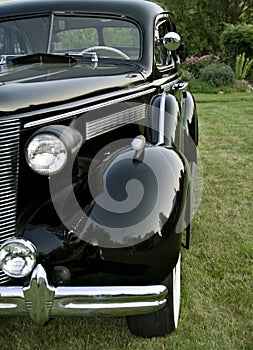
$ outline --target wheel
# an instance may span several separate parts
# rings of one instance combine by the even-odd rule
[[[130,58],[129,56],[124,53],[124,52],[118,49],[112,47],[104,46],[94,46],[83,50],[81,53],[90,52],[99,50],[103,50],[112,52],[116,54],[117,54],[125,59],[129,60]]]
[[[177,328],[178,324],[180,308],[180,295],[181,273],[181,255],[179,254],[178,262],[172,272],[168,276],[163,283],[168,288],[167,303],[163,309],[151,314],[128,316],[127,319],[128,326],[132,334],[139,336],[150,338],[151,337],[164,336],[169,334]]]

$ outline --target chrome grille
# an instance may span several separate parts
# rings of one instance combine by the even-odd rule
[[[0,244],[7,240],[15,236],[16,228],[16,208],[17,184],[18,164],[19,146],[20,124],[19,119],[11,119],[7,120],[0,120]],[[0,271],[0,284],[9,280],[9,277],[5,275],[1,269]]]
[[[145,104],[142,104],[135,106],[123,111],[113,114],[104,117],[96,120],[87,122],[86,125],[86,135],[85,139],[88,140],[94,137],[105,133],[113,130],[120,127],[131,123],[135,123],[145,118],[147,108]]]

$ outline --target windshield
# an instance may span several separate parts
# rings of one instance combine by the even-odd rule
[[[70,54],[83,54],[87,52],[96,52],[98,57],[138,60],[140,57],[140,32],[137,26],[132,22],[121,19],[98,17],[51,15],[38,17],[22,18],[8,21],[0,22],[0,55],[24,55],[37,53]]]

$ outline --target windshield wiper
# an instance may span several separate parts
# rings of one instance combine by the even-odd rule
[[[39,63],[43,64],[44,63],[48,64],[52,63],[69,64],[69,65],[77,63],[77,61],[74,57],[65,55],[48,54],[44,53],[35,53],[37,54],[33,54],[16,57],[12,59],[12,63],[15,64],[30,64]]]

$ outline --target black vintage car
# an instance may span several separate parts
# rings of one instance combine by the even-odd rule
[[[9,0],[0,2],[0,282],[0,315],[18,316],[27,315],[42,325],[55,316],[74,316],[97,315],[126,316],[130,330],[134,334],[147,337],[165,335],[177,328],[180,302],[180,246],[189,247],[190,229],[194,194],[193,187],[197,160],[198,124],[194,100],[181,78],[179,53],[182,43],[175,27],[173,16],[159,5],[145,0]]]

